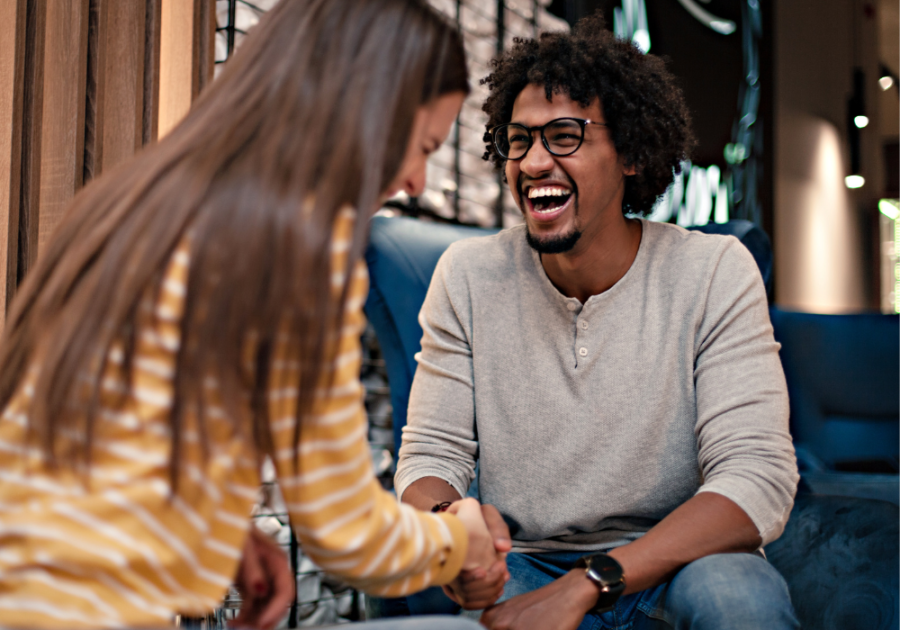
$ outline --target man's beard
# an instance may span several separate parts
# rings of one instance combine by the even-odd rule
[[[577,227],[573,227],[572,231],[567,234],[550,236],[542,238],[534,235],[529,228],[526,221],[526,240],[529,246],[540,254],[559,254],[571,251],[580,239],[582,233]],[[577,220],[578,215],[577,188],[571,178],[567,177],[573,196],[574,214]],[[521,202],[526,204],[521,173],[517,185],[517,189]],[[527,209],[523,209],[523,215],[527,215]]]
[[[558,254],[565,253],[572,250],[582,235],[582,232],[576,228],[567,234],[559,235],[555,235],[543,238],[535,237],[526,226],[526,240],[529,246],[540,254]]]

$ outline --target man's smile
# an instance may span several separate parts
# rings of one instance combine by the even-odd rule
[[[520,187],[520,196],[527,212],[534,221],[542,223],[551,222],[566,212],[573,204],[575,197],[574,187],[569,184],[554,182],[549,182],[536,185],[530,184]]]

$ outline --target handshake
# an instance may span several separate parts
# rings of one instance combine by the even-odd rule
[[[498,510],[493,505],[482,505],[474,498],[465,498],[452,503],[447,510],[458,517],[463,523],[469,535],[468,551],[460,573],[453,581],[443,587],[445,594],[466,610],[478,610],[486,608],[494,604],[503,592],[503,588],[509,577],[506,564],[506,555],[512,548],[509,530]]]

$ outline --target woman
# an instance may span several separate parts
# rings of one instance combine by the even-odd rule
[[[445,138],[469,88],[459,34],[417,0],[285,0],[267,15],[176,131],[128,164],[91,184],[76,198],[54,237],[14,299],[0,352],[0,626],[53,628],[166,625],[174,614],[202,615],[219,604],[246,550],[267,549],[247,530],[263,457],[271,456],[303,550],[323,568],[370,592],[395,596],[445,582],[494,554],[477,502],[458,505],[458,515],[417,513],[381,490],[371,471],[358,373],[367,275],[360,258],[367,235],[367,219],[386,197],[401,188],[413,196],[424,188],[425,159]],[[247,621],[270,628],[284,612],[283,607]]]

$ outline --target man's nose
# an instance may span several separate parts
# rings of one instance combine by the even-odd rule
[[[544,173],[552,169],[554,162],[552,154],[549,153],[540,138],[537,138],[527,152],[520,162],[520,170],[530,177],[535,178]]]

